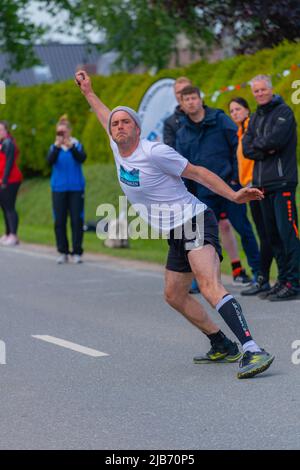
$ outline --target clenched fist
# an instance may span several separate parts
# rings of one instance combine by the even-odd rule
[[[93,92],[90,78],[86,71],[82,70],[80,70],[76,72],[75,77],[75,83],[79,86],[81,90],[84,95],[88,95],[88,94]]]

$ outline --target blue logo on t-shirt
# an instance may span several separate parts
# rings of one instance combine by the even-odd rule
[[[155,131],[151,131],[147,137],[148,140],[152,141],[156,141],[158,136],[158,135]]]
[[[130,171],[127,171],[121,164],[120,167],[120,181],[129,186],[133,186],[136,187],[140,186],[139,175],[139,171],[138,169],[134,169]]]

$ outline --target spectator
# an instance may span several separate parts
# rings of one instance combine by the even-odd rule
[[[82,144],[71,136],[71,126],[65,114],[58,123],[56,127],[56,139],[54,144],[50,148],[47,159],[52,168],[51,182],[53,210],[55,225],[55,232],[57,249],[60,254],[56,261],[59,265],[67,262],[69,252],[72,256],[75,264],[82,263],[82,255],[83,251],[82,247],[83,235],[84,209],[84,196],[85,182],[82,170],[82,163],[85,161],[86,157]],[[67,236],[67,219],[70,213],[72,234],[72,243],[73,249],[71,253],[69,250],[69,244]]]
[[[210,108],[202,103],[199,89],[195,87],[186,87],[182,92],[182,106],[187,115],[186,121],[177,133],[176,142],[176,150],[188,159],[193,164],[205,167],[219,176],[235,190],[239,190],[241,186],[237,183],[238,176],[236,152],[238,143],[237,136],[237,127],[232,121],[222,110]],[[222,217],[227,217],[241,237],[242,245],[254,276],[257,277],[260,267],[260,257],[257,243],[250,223],[248,219],[245,204],[237,206],[220,196],[215,194],[207,188],[194,182],[187,181],[188,190],[215,211],[218,222]],[[239,280],[244,278],[247,284],[251,281],[240,266],[236,266],[237,270],[233,280]]]
[[[219,222],[219,226],[222,244],[230,257],[232,269],[232,274],[235,284],[239,283],[243,285],[250,283],[250,278],[246,275],[239,258],[236,238],[232,226],[227,217],[226,213],[222,213]],[[190,79],[186,77],[180,77],[175,81],[174,90],[178,105],[175,109],[174,113],[165,121],[163,131],[163,137],[164,143],[170,146],[176,150],[176,133],[185,121],[186,115],[181,106],[181,91],[187,86],[191,86],[192,84]],[[195,279],[194,279],[191,286],[190,293],[195,294],[200,292],[199,288]]]
[[[5,246],[16,246],[19,242],[17,235],[18,223],[18,215],[15,206],[17,194],[23,178],[21,173],[16,163],[19,153],[19,152],[14,139],[9,133],[8,124],[4,121],[0,121],[0,205],[3,211],[5,226],[5,234],[0,239],[0,243]]]
[[[174,91],[178,104],[175,109],[173,114],[165,120],[163,130],[163,139],[164,143],[175,149],[176,145],[176,134],[179,129],[181,125],[185,120],[185,115],[184,111],[181,106],[181,92],[185,87],[193,85],[190,79],[186,77],[180,77],[175,80],[174,86]]]
[[[253,185],[263,189],[265,197],[261,205],[263,217],[269,241],[272,246],[278,269],[278,279],[274,286],[266,293],[259,295],[273,301],[293,300],[298,297],[299,283],[300,248],[297,213],[295,198],[296,188],[298,181],[296,151],[297,142],[296,123],[293,112],[280,96],[273,94],[272,84],[269,76],[259,75],[252,79],[251,84],[252,92],[258,105],[256,111],[251,117],[247,131],[242,140],[242,144],[244,156],[254,161],[253,178]]]
[[[257,201],[250,201],[250,208],[260,241],[260,271],[257,280],[247,289],[241,291],[241,295],[255,295],[259,293],[268,291],[270,288],[269,279],[271,266],[273,258],[273,253],[271,245],[268,240],[262,214],[261,204]],[[252,186],[254,161],[245,158],[242,151],[242,138],[249,125],[250,117],[250,109],[246,100],[241,97],[237,97],[230,100],[229,107],[230,114],[233,120],[238,126],[238,131],[237,133],[239,142],[237,152],[239,179],[242,186]]]

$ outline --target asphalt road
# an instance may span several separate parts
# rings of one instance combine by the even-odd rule
[[[300,338],[300,301],[273,303],[256,299],[240,299],[238,288],[229,288],[241,301],[254,337],[259,344],[277,356],[270,370],[256,378],[242,381],[236,378],[237,364],[223,365],[193,365],[192,356],[208,350],[208,340],[163,301],[163,272],[159,269],[151,269],[142,264],[113,261],[106,258],[88,258],[84,264],[56,266],[54,252],[21,246],[15,249],[0,248],[0,299],[1,305],[0,338],[5,344],[6,359],[1,342],[0,371],[1,402],[0,449],[166,449],[300,449],[300,365],[292,363],[292,343]],[[209,309],[214,319],[228,332],[215,310]],[[76,344],[75,350],[61,346],[61,339]],[[50,336],[55,345],[34,336]],[[106,354],[94,357],[95,352],[80,347],[89,348]]]

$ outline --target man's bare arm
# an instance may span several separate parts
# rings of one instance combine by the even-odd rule
[[[110,113],[110,109],[97,97],[93,90],[90,78],[87,73],[83,70],[78,70],[75,75],[75,80],[76,84],[80,87],[81,91],[92,108],[96,114],[98,119],[106,131],[108,131],[107,127],[108,125],[108,121]]]
[[[186,167],[181,176],[190,179],[199,183],[206,187],[215,193],[227,199],[236,203],[245,203],[251,200],[259,200],[263,198],[263,193],[259,190],[255,188],[243,188],[238,191],[234,191],[219,177],[214,173],[204,167],[192,165],[193,164],[188,163]]]

